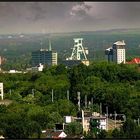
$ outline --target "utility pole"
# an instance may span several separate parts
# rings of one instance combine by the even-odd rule
[[[85,95],[85,108],[87,108],[87,95]]]
[[[91,99],[92,110],[93,112],[93,96]]]
[[[69,90],[67,90],[67,100],[69,100]]]
[[[0,94],[2,101],[4,98],[4,94],[3,87],[3,83],[0,83]]]
[[[140,121],[138,117],[138,127],[139,125],[139,121]]]
[[[9,91],[9,92],[11,96],[11,88]]]
[[[32,94],[34,98],[34,89],[32,89]]]
[[[116,111],[114,111],[114,115],[115,121],[115,129],[116,127],[116,115],[117,117]]]
[[[78,96],[77,98],[78,100],[78,109],[80,112],[80,92],[77,92]]]
[[[100,115],[102,115],[102,103],[100,103]]]
[[[54,96],[53,93],[53,88],[52,91],[52,103],[54,101],[53,96]]]
[[[106,126],[107,130],[108,132],[108,106],[106,106],[106,113],[107,119],[106,121],[107,127]]]

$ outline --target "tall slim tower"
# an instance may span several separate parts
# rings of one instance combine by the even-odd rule
[[[3,83],[0,83],[0,94],[2,101],[4,97],[3,87]]]

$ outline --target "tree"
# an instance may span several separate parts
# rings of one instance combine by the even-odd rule
[[[99,127],[100,123],[99,124],[98,120],[95,120],[91,119],[90,122],[90,133],[92,138],[95,137],[97,138],[97,134],[98,135],[100,131]]]
[[[121,128],[119,131],[116,127],[112,132],[111,134],[113,138],[124,138],[124,132]]]
[[[136,137],[135,133],[137,129],[137,124],[131,119],[129,117],[123,125],[122,128],[125,134],[126,138],[135,138]]]
[[[32,138],[34,134],[37,134],[37,138],[40,138],[42,132],[41,131],[41,127],[38,122],[34,121],[30,121],[27,127],[27,129],[29,137],[31,137]]]
[[[78,122],[72,122],[67,125],[65,130],[66,134],[70,135],[71,136],[78,136],[82,134],[83,130],[82,125]]]
[[[106,138],[107,136],[107,132],[105,130],[101,130],[98,135],[98,138]]]

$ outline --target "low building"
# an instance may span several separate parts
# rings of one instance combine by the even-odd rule
[[[30,71],[36,72],[39,71],[43,71],[44,67],[41,63],[40,64],[36,66],[31,68],[28,68],[25,70]]]
[[[90,124],[91,118],[93,120],[97,120],[97,122],[99,122],[100,126],[99,124],[99,129],[101,129],[106,130],[107,128],[107,117],[105,116],[99,115],[101,114],[97,112],[93,112],[93,113],[89,111],[83,111],[82,109],[81,114],[81,123],[83,127],[83,131],[87,133],[89,130],[90,132]]]
[[[95,120],[95,121],[99,122],[99,129],[106,130],[107,130],[107,117],[100,114],[101,113],[96,112],[84,111],[82,110],[77,113],[77,117],[69,116],[65,116],[64,119],[64,123],[63,125],[61,124],[62,125],[61,128],[63,127],[63,131],[67,125],[72,122],[77,121],[75,122],[79,122],[81,123],[83,128],[83,132],[84,132],[88,133],[90,130],[90,122],[91,120]]]
[[[128,64],[140,64],[140,58],[134,58],[130,61],[125,63]]]
[[[98,116],[94,116],[89,119],[91,120],[96,120],[99,124],[99,129],[104,130],[108,129],[107,128],[107,120],[106,116],[100,116],[96,117]]]
[[[9,73],[22,73],[22,71],[12,70],[10,70]]]
[[[58,131],[50,130],[46,130],[46,138],[66,138],[67,136],[67,134],[63,131]]]

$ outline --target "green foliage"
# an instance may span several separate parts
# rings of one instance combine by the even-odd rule
[[[91,119],[90,122],[90,133],[97,138],[98,133],[100,132],[99,128],[100,122],[99,124],[98,120],[95,120]]]
[[[136,119],[140,116],[140,75],[138,66],[132,66],[121,64],[119,65],[111,63],[101,62],[93,63],[90,65],[88,67],[82,64],[66,69],[64,65],[60,65],[48,68],[47,68],[42,72],[37,73],[15,74],[8,74],[0,73],[0,82],[4,83],[4,97],[13,101],[14,102],[7,106],[1,105],[0,108],[0,120],[1,124],[0,131],[10,138],[17,138],[40,137],[40,130],[48,128],[54,128],[56,122],[63,123],[63,116],[69,115],[76,116],[78,110],[77,105],[78,100],[77,97],[78,90],[81,94],[81,109],[85,109],[85,95],[87,95],[87,103],[91,102],[91,98],[93,98],[93,104],[88,105],[88,109],[99,112],[99,106],[102,102],[102,112],[106,114],[106,106],[108,106],[108,111],[113,114],[115,110],[119,114],[125,114],[127,118]],[[131,138],[139,138],[139,127],[131,121],[127,121],[124,125],[120,130],[114,130],[110,136],[116,138],[117,136],[121,138]],[[98,126],[97,122],[91,122],[91,132],[86,136],[92,138],[99,138],[107,137],[106,132],[97,130],[97,126]],[[75,124],[70,130],[70,134],[80,135],[80,133],[75,131]],[[16,128],[20,135],[20,130],[25,131],[21,136],[14,133]],[[70,90],[69,96],[70,100],[67,100],[67,90]],[[53,89],[54,100],[52,103],[52,90]],[[11,131],[7,129],[10,123],[11,125]],[[39,131],[33,127],[36,125]],[[130,130],[133,133],[128,134]],[[30,124],[28,129],[27,123]],[[16,123],[15,120],[19,120]],[[27,130],[31,128],[31,131]]]
[[[65,131],[67,135],[68,134],[70,136],[80,136],[78,135],[82,134],[83,128],[82,130],[82,125],[78,122],[72,122],[68,124]]]
[[[22,96],[18,93],[14,93],[6,95],[6,98],[20,102],[22,100]]]
[[[133,133],[135,133],[137,128],[137,124],[131,119],[127,119],[125,123],[123,125],[123,127],[122,127],[126,137],[129,138],[136,138],[137,136]]]
[[[124,138],[124,132],[121,128],[121,130],[118,130],[116,127],[112,132],[112,137],[115,138]]]
[[[98,135],[98,138],[102,139],[100,138],[106,138],[107,136],[107,132],[105,130],[101,130]]]
[[[0,105],[0,113],[6,113],[7,111],[7,109],[5,105]]]

